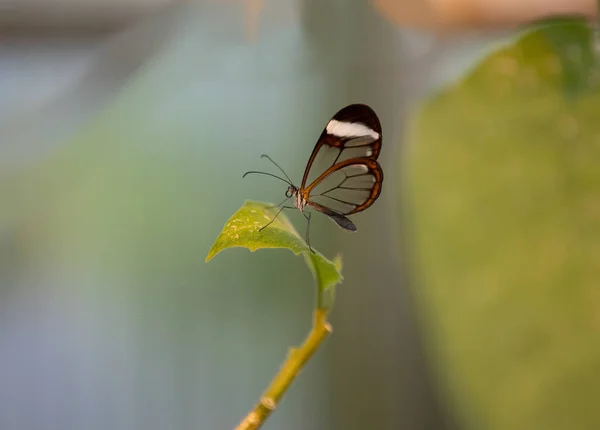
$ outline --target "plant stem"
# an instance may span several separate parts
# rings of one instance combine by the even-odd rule
[[[281,368],[261,398],[258,404],[253,409],[236,428],[236,430],[254,430],[260,428],[277,406],[284,394],[308,360],[311,358],[319,346],[332,331],[331,325],[327,321],[328,309],[317,308],[314,313],[313,326],[311,331],[302,345],[297,348],[291,348],[286,359]]]

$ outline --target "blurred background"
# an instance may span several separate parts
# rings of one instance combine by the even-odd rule
[[[345,282],[339,287],[332,322],[334,333],[303,372],[264,429],[457,429],[451,414],[441,403],[429,372],[410,293],[405,286],[399,250],[396,200],[398,158],[406,115],[426,93],[459,74],[497,34],[475,34],[454,38],[398,29],[366,1],[328,0],[178,2],[167,0],[1,0],[0,5],[0,385],[0,429],[232,429],[257,400],[292,345],[299,344],[310,328],[314,281],[302,260],[288,252],[229,250],[205,265],[205,254],[228,218],[248,199],[279,202],[285,190],[279,182],[259,177],[240,179],[243,171],[272,168],[258,157],[267,152],[297,181],[325,122],[341,107],[356,102],[371,104],[383,121],[384,145],[380,159],[386,175],[382,197],[370,210],[353,218],[360,232],[347,235],[324,217],[313,217],[312,244],[328,257],[343,254]],[[291,213],[293,221],[302,232],[304,219]]]

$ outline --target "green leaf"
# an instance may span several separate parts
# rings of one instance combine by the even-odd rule
[[[600,80],[598,73],[598,64],[595,46],[594,34],[588,22],[582,19],[573,19],[544,27],[540,30],[559,62],[562,72],[562,82],[565,93],[570,96],[586,95],[585,93],[598,87]]]
[[[600,398],[600,288],[600,97],[596,61],[592,58],[591,35],[588,25],[576,19],[538,28],[488,56],[463,79],[426,102],[413,123],[411,141],[402,161],[404,210],[411,211],[401,219],[412,222],[401,230],[411,239],[411,277],[416,284],[414,289],[436,356],[436,370],[464,429],[527,430],[598,429],[600,422],[596,399]]]
[[[329,289],[342,281],[341,268],[341,260],[338,256],[333,263],[318,252],[312,253],[308,246],[295,229],[285,214],[281,213],[269,227],[261,231],[258,230],[270,221],[276,214],[278,210],[265,203],[250,201],[246,201],[242,207],[230,218],[215,241],[206,258],[206,262],[210,261],[217,254],[225,249],[235,247],[242,247],[254,251],[265,248],[286,248],[296,254],[303,254],[307,264],[318,284],[320,295],[324,294]]]

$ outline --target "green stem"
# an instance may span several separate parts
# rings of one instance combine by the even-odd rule
[[[319,346],[332,331],[331,325],[327,321],[328,310],[317,308],[314,313],[313,327],[307,338],[301,346],[297,348],[291,348],[286,359],[279,372],[275,377],[255,407],[236,428],[236,430],[252,430],[260,428],[277,406],[286,391],[292,383],[300,371],[315,352]]]

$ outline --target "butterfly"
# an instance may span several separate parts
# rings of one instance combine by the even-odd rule
[[[329,121],[320,136],[308,160],[300,187],[296,186],[282,168],[266,154],[261,155],[275,165],[283,174],[285,178],[270,173],[258,171],[247,171],[243,176],[250,174],[261,174],[271,176],[284,181],[289,185],[285,193],[286,199],[279,204],[270,208],[281,207],[273,219],[258,231],[267,228],[279,215],[283,210],[297,208],[307,220],[306,241],[310,249],[314,254],[309,237],[311,213],[304,210],[311,208],[326,215],[344,230],[355,232],[357,228],[347,216],[363,211],[372,205],[381,193],[383,178],[383,170],[377,161],[382,145],[382,133],[380,121],[374,111],[369,106],[362,104],[352,104],[341,109]],[[328,168],[309,181],[309,177],[313,174],[311,170],[317,158],[329,158]],[[285,205],[291,198],[293,206]]]

